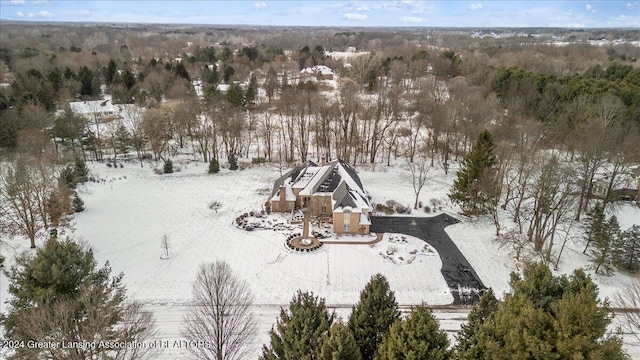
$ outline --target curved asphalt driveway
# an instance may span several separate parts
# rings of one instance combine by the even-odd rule
[[[444,213],[435,217],[401,217],[379,216],[372,217],[371,232],[388,233],[400,233],[416,237],[426,242],[437,250],[443,264],[441,271],[443,276],[449,287],[454,298],[453,305],[475,305],[486,288],[466,259],[443,229],[460,221]]]

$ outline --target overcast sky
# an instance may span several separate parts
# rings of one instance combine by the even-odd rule
[[[0,20],[142,23],[216,24],[306,26],[395,26],[462,27],[578,27],[582,28],[607,27],[640,28],[640,1],[413,1],[409,0],[387,1],[236,1],[184,0],[180,1],[156,0],[121,1],[95,0],[0,0]]]

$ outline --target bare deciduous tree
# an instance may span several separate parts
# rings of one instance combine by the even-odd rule
[[[422,189],[426,184],[429,179],[428,175],[430,167],[428,163],[426,153],[427,149],[421,149],[416,157],[413,162],[407,161],[407,165],[410,172],[411,180],[415,195],[414,209],[418,208],[419,195]]]
[[[83,285],[79,289],[78,300],[64,298],[29,309],[17,319],[18,336],[22,339],[35,339],[39,342],[65,344],[65,346],[49,347],[45,349],[37,347],[23,347],[15,355],[19,358],[38,358],[65,359],[76,360],[105,358],[117,360],[128,360],[153,358],[158,349],[145,346],[126,346],[112,347],[111,344],[142,343],[151,339],[155,334],[155,324],[151,313],[142,310],[141,305],[135,302],[122,304],[122,298],[120,293],[111,294],[105,293],[104,287]],[[86,346],[71,346],[71,344],[85,344]],[[79,312],[85,313],[79,320],[78,316]]]
[[[190,341],[204,343],[206,346],[189,348],[191,353],[201,359],[230,360],[246,358],[251,355],[247,345],[256,336],[256,324],[250,309],[253,301],[253,296],[245,282],[235,276],[231,268],[226,262],[218,261],[202,265],[193,284],[193,303],[184,319],[185,327],[183,331],[185,337]]]
[[[45,229],[49,227],[49,221],[47,209],[47,202],[55,183],[53,171],[47,166],[41,163],[36,165],[28,164],[23,158],[7,166],[2,173],[0,184],[0,219],[4,224],[3,229],[10,235],[23,235],[30,239],[32,249],[36,247],[35,241],[37,236]]]
[[[618,292],[615,296],[615,302],[617,306],[624,309],[626,311],[622,311],[618,314],[624,319],[623,326],[623,330],[628,333],[632,334],[640,341],[640,312],[637,311],[640,309],[640,282],[637,278],[625,286],[624,286],[622,291]]]

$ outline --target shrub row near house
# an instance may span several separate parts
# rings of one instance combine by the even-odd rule
[[[374,209],[378,212],[382,212],[386,215],[392,215],[396,213],[401,214],[411,214],[411,207],[402,205],[402,204],[394,200],[387,200],[385,204],[376,204]]]

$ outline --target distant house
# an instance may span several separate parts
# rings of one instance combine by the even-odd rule
[[[86,118],[90,120],[95,118],[96,116],[105,117],[114,115],[117,109],[114,106],[110,100],[97,100],[95,101],[89,101],[71,102],[69,103],[70,107],[73,112]]]
[[[326,66],[322,65],[315,65],[317,66],[309,67],[305,68],[300,71],[300,78],[309,77],[314,77],[320,80],[334,80],[334,73],[332,69]]]
[[[289,212],[297,208],[304,209],[313,216],[332,220],[334,232],[340,234],[369,234],[371,206],[361,181],[355,169],[338,158],[328,163],[320,165],[310,161],[289,171],[275,182],[269,203],[272,212]]]
[[[607,199],[610,201],[636,201],[640,206],[640,197],[638,196],[640,192],[640,167],[632,169],[630,173],[620,175],[622,181],[618,181],[614,186],[614,188],[609,191],[609,179],[607,173],[594,180],[590,195],[591,197],[599,199]]]

